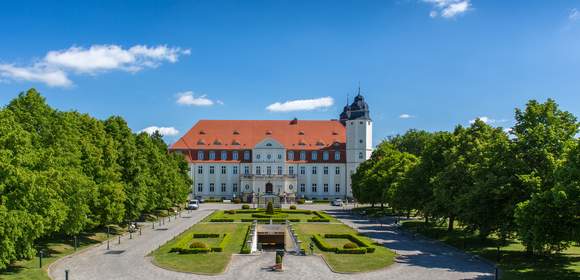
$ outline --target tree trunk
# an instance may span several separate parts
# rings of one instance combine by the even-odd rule
[[[384,208],[384,204],[385,203],[381,202],[381,210],[385,209]]]
[[[429,224],[429,214],[427,213],[425,213],[425,224]]]
[[[449,216],[448,232],[454,231],[453,230],[454,226],[454,222],[455,218],[454,216]]]
[[[406,217],[407,215],[407,219],[410,219],[411,211],[412,210],[408,210],[407,213]]]

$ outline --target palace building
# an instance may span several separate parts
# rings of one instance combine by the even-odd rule
[[[352,198],[350,174],[354,173],[359,164],[369,158],[372,152],[372,124],[367,103],[359,92],[353,103],[344,107],[339,119],[329,120],[200,120],[182,137],[170,147],[170,151],[183,154],[189,162],[193,196],[216,199],[230,199],[239,198],[245,201],[264,194],[279,196],[282,200],[291,201],[297,198],[316,199]]]

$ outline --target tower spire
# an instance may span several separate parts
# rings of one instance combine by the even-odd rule
[[[358,83],[358,94],[359,96],[361,92],[360,87],[360,80]]]

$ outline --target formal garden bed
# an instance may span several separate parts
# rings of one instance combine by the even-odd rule
[[[353,229],[343,224],[327,224],[301,223],[295,225],[296,231],[302,243],[302,249],[309,254],[311,242],[315,254],[320,254],[333,271],[344,273],[351,273],[372,271],[384,268],[392,264],[395,258],[395,253],[381,245],[373,243],[371,239],[361,235]]]
[[[206,222],[217,222],[221,223],[228,222],[251,222],[256,221],[264,223],[264,222],[269,223],[270,219],[274,223],[283,223],[287,221],[295,223],[302,222],[321,223],[336,222],[336,219],[325,213],[320,211],[316,211],[296,209],[276,209],[271,213],[267,213],[266,209],[259,208],[257,209],[221,210],[215,212],[203,220]]]
[[[200,223],[193,226],[173,240],[170,241],[151,253],[154,264],[160,267],[176,271],[187,272],[201,274],[218,274],[223,272],[230,261],[231,255],[237,253],[241,253],[246,239],[249,226],[249,223]]]

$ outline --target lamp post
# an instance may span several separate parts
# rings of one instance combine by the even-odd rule
[[[111,226],[107,225],[107,250],[111,249],[110,248],[110,227]]]
[[[41,248],[39,251],[39,268],[42,268],[42,260],[44,252]]]

